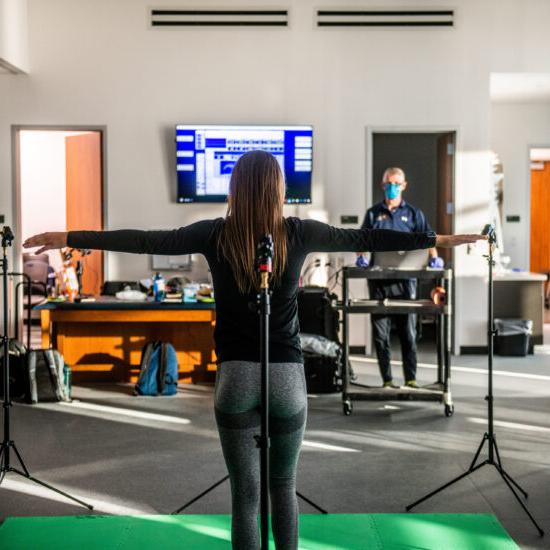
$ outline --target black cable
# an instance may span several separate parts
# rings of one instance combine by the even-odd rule
[[[306,279],[312,269],[313,268],[320,267],[321,265],[321,261],[319,258],[315,258],[315,259],[309,262],[303,271],[301,276],[302,280],[302,281],[305,285]]]
[[[335,278],[335,280],[333,284],[330,288],[330,292],[332,292],[336,286],[337,286],[339,281],[338,281],[340,273],[342,272],[343,268],[341,268],[336,271],[328,278],[327,283],[327,287],[329,286],[332,279]]]

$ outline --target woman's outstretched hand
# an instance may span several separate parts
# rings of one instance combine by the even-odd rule
[[[67,232],[47,232],[41,234],[35,235],[27,239],[23,244],[24,248],[42,247],[34,253],[36,254],[40,254],[48,250],[63,248],[67,246]]]
[[[487,240],[486,236],[478,234],[459,234],[455,235],[436,235],[436,247],[449,248],[466,244],[472,244],[480,240]]]

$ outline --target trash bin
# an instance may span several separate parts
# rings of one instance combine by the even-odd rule
[[[495,353],[502,356],[525,356],[529,353],[530,347],[530,341],[533,325],[533,321],[528,319],[495,319],[495,328],[497,332],[495,339]]]

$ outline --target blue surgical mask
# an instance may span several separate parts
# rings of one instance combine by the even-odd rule
[[[400,184],[399,184],[388,182],[389,183],[385,183],[384,190],[385,196],[388,200],[392,200],[398,198],[400,194]]]

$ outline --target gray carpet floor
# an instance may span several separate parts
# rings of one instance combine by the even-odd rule
[[[169,513],[226,475],[213,415],[213,387],[186,384],[174,398],[134,398],[128,385],[75,386],[73,404],[13,405],[12,435],[32,475],[92,502],[100,514]],[[355,402],[352,416],[343,416],[340,395],[310,395],[307,431],[299,468],[299,491],[333,513],[380,513],[403,512],[406,505],[467,469],[485,430],[486,358],[482,356],[453,357],[452,391],[456,409],[451,419],[444,416],[441,404],[414,402]],[[522,549],[550,549],[550,355],[538,355],[525,358],[495,358],[496,432],[504,467],[529,493],[528,506],[548,534],[542,540],[493,467],[485,467],[420,506],[414,512],[494,513]],[[12,473],[0,484],[0,518],[16,516],[83,515],[88,511]],[[188,513],[230,513],[229,484],[225,483],[191,506]],[[376,363],[359,357],[352,363],[361,383],[379,384]],[[418,378],[421,383],[434,382],[433,354],[421,354]],[[401,366],[394,366],[395,379],[401,380]],[[301,512],[308,513],[315,511],[302,501]]]

